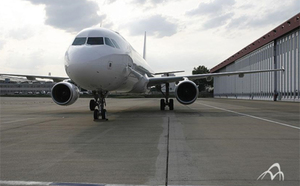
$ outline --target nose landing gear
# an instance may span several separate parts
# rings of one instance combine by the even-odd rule
[[[106,105],[105,99],[107,95],[108,92],[97,91],[99,92],[94,91],[93,93],[94,97],[94,100],[90,100],[90,104],[89,106],[91,111],[94,111],[94,120],[98,120],[101,115],[101,120],[109,120],[106,117],[106,109],[104,108]],[[95,109],[95,107],[98,107],[98,109]]]

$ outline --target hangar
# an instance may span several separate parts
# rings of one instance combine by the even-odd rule
[[[236,76],[216,77],[214,79],[214,98],[221,98],[248,99],[258,100],[291,101],[300,102],[300,75],[299,49],[300,19],[299,21],[300,13],[299,13],[294,16],[267,33],[216,66],[212,68],[210,72],[224,72],[250,70],[273,69],[284,67],[285,71],[283,72],[274,72],[266,73],[245,75],[242,79]]]

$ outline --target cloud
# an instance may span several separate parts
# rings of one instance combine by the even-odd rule
[[[236,4],[236,0],[225,0],[227,1],[221,0],[214,0],[208,3],[200,3],[197,8],[191,10],[186,12],[185,15],[189,16],[190,17],[203,17],[204,15],[205,19],[201,18],[201,21],[204,23],[201,25],[202,29],[210,29],[219,27],[227,24],[233,17],[235,15],[232,9],[232,7]]]
[[[252,26],[250,27],[257,27],[271,25],[275,24],[279,24],[285,21],[298,13],[299,13],[299,9],[300,7],[298,3],[300,3],[297,1],[293,1],[293,2],[289,4],[287,3],[282,7],[278,7],[278,9],[274,10],[270,9],[270,10],[265,11],[265,15],[257,18],[258,19],[249,18],[248,20],[248,24]]]
[[[1,40],[0,38],[0,49],[1,51],[4,46],[6,42],[5,40]]]
[[[41,4],[45,5],[46,17],[45,23],[56,28],[62,29],[68,32],[77,32],[87,27],[90,27],[97,24],[100,24],[105,17],[104,15],[98,15],[97,13],[99,10],[98,3],[86,0],[31,0],[27,0],[34,4]]]
[[[146,3],[147,0],[133,0],[132,3],[135,3],[142,4]]]
[[[285,1],[283,5],[279,6],[275,7],[277,8],[267,6],[262,8],[261,14],[251,15],[243,15],[233,19],[232,18],[230,22],[227,26],[227,28],[243,29],[256,28],[272,25],[277,26],[277,24],[280,24],[298,13],[299,13],[299,10],[300,6],[298,0],[293,0],[289,1]],[[249,9],[254,6],[249,5]]]
[[[37,69],[44,64],[46,64],[45,61],[45,51],[39,48],[38,48],[33,51],[16,51],[12,52],[16,55],[8,55],[8,56],[5,61],[5,66],[9,68],[13,68],[30,69]]]
[[[11,29],[8,33],[7,37],[13,38],[19,40],[23,40],[28,39],[34,36],[36,32],[35,33],[35,28],[31,25],[25,25],[23,26],[19,26],[21,27]]]
[[[130,23],[125,26],[129,28],[129,31],[131,35],[142,35],[146,30],[147,34],[147,35],[154,36],[160,38],[162,37],[174,35],[176,33],[177,33],[178,26],[175,24],[167,20],[167,18],[163,17],[160,15],[154,15],[154,16],[147,18],[141,19]]]
[[[144,4],[147,3],[154,4],[158,4],[168,1],[166,0],[133,0],[132,3]]]
[[[117,1],[115,0],[106,0],[106,3],[111,4]]]
[[[227,1],[221,0],[215,0],[208,3],[200,3],[197,8],[191,10],[186,12],[186,15],[191,16],[197,16],[210,15],[214,15],[221,14],[228,8],[232,6],[236,3],[235,0],[225,0]]]
[[[221,15],[208,20],[201,26],[206,29],[210,29],[222,26],[226,24],[227,24],[228,21],[233,17],[234,13],[226,13],[228,14]]]
[[[214,0],[208,3],[200,3],[197,8],[191,10],[186,12],[185,15],[191,17],[196,18],[198,22],[201,16],[202,29],[208,29],[217,28],[226,25],[224,28],[227,31],[237,30],[252,29],[260,28],[268,26],[275,26],[283,22],[298,13],[300,8],[298,0],[288,0],[284,1],[274,4],[269,4],[273,1],[267,0],[270,2],[261,3],[261,6],[257,6],[255,3],[250,1],[246,3],[242,4],[243,3],[238,4],[235,0]]]
[[[240,17],[232,19],[226,27],[227,29],[231,29],[244,28],[246,27],[249,21],[249,17],[247,16],[240,16]]]
[[[132,4],[142,6],[148,10],[148,9],[152,9],[158,7],[156,6],[161,6],[163,4],[168,4],[166,3],[171,2],[173,3],[178,1],[182,1],[180,0],[133,0],[129,2]]]

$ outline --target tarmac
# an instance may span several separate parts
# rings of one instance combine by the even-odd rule
[[[193,105],[182,105],[175,101],[175,111],[159,111],[159,99],[154,98],[142,99],[107,99],[107,113],[108,121],[94,121],[92,112],[88,110],[89,99],[85,98],[80,99],[74,104],[70,106],[58,106],[49,98],[16,98],[0,97],[0,132],[0,185],[78,185],[82,186],[111,185],[160,185],[247,186],[252,185],[279,186],[300,186],[300,128],[299,124],[300,104],[293,102],[254,101],[246,100],[224,99],[198,99]]]

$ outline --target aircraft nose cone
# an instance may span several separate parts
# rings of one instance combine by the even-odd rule
[[[104,55],[99,54],[99,50],[101,50],[101,48],[96,49],[91,47],[70,47],[66,53],[65,58],[65,68],[66,72],[71,79],[77,84],[82,87],[86,89],[92,90],[96,87],[101,88],[106,84],[108,80],[106,71],[107,69],[108,60],[107,56],[102,56]]]

